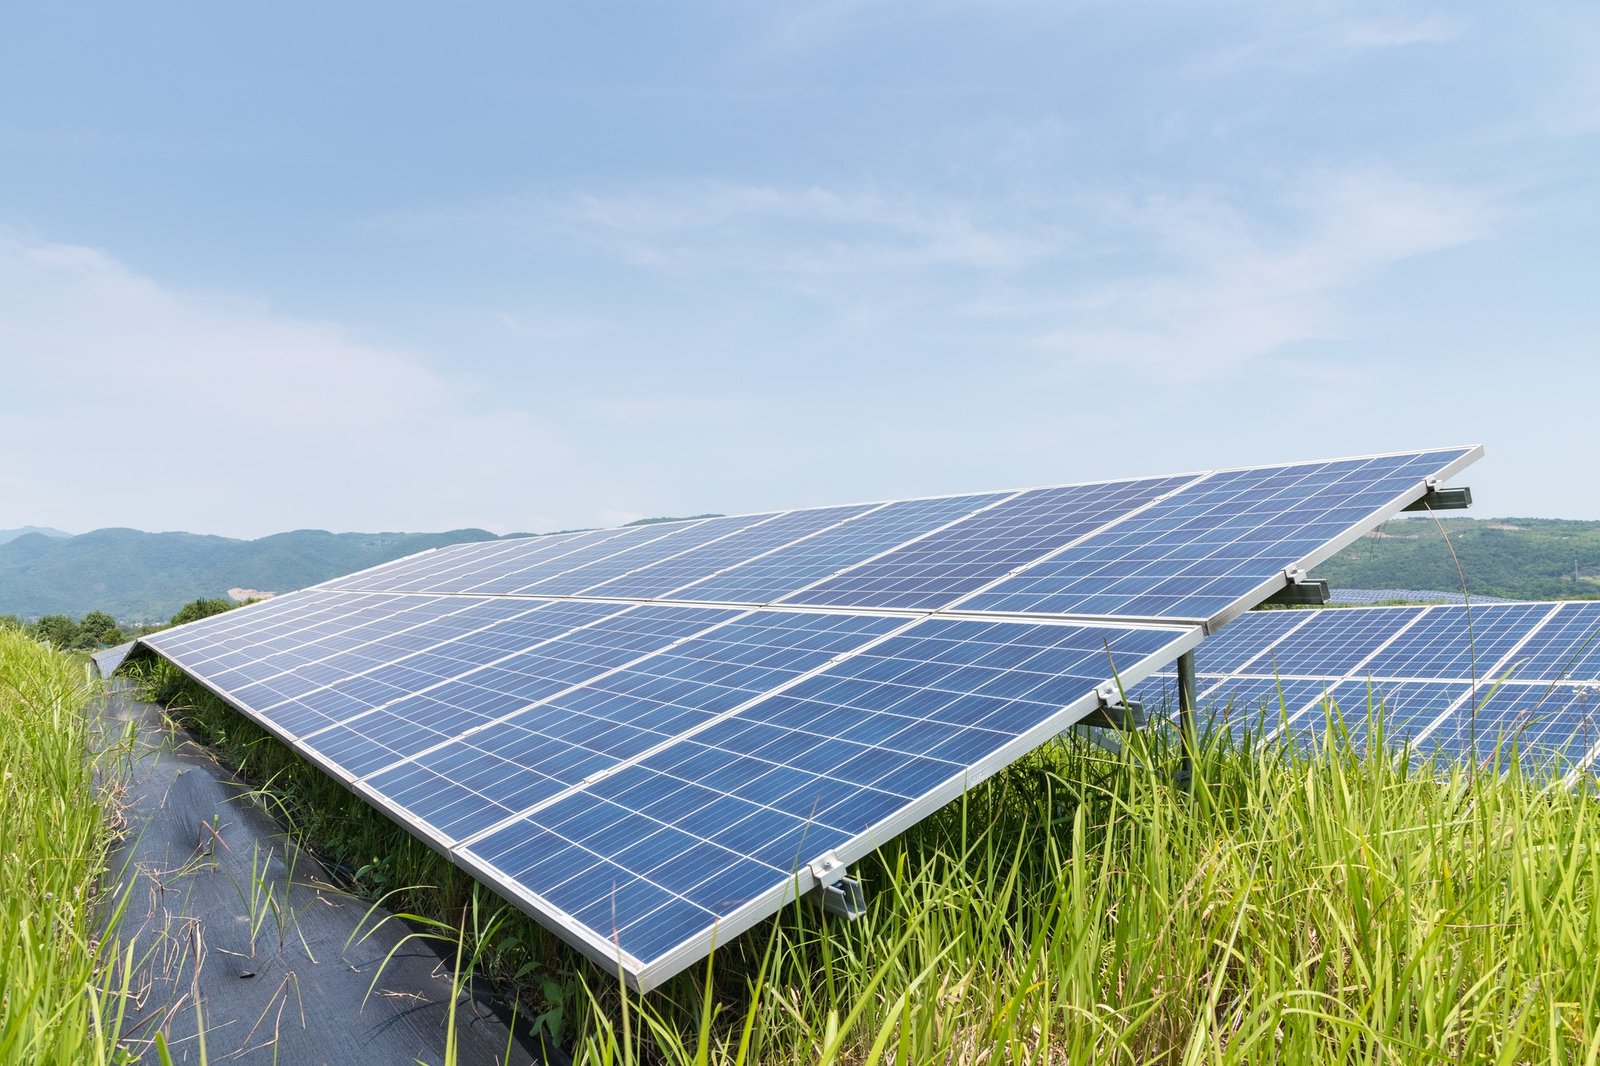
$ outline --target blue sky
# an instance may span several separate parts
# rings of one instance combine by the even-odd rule
[[[1600,405],[1600,6],[1414,4],[861,2],[770,5],[25,5],[8,11],[0,63],[0,525],[129,526],[254,536],[290,528],[539,530],[705,511],[735,512],[1480,442],[1489,454],[1470,474],[1480,514],[1600,518],[1595,431]]]

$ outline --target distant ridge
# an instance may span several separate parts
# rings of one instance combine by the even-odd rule
[[[73,535],[51,527],[34,526],[30,525],[16,529],[0,530],[0,545],[6,544],[20,537],[31,534],[35,534],[50,538],[67,538]]]
[[[47,614],[67,614],[78,617],[91,610],[104,610],[123,622],[167,620],[183,604],[197,598],[227,597],[230,588],[278,592],[289,591],[430,548],[500,538],[482,529],[462,529],[439,533],[335,533],[319,530],[299,530],[251,540],[176,532],[158,534],[111,527],[72,537],[25,532],[0,544],[0,613],[30,619]]]

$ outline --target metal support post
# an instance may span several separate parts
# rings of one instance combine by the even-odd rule
[[[1180,655],[1177,664],[1179,724],[1183,754],[1176,782],[1179,788],[1188,789],[1192,787],[1193,775],[1193,758],[1198,748],[1196,716],[1197,686],[1194,653],[1192,649]]]

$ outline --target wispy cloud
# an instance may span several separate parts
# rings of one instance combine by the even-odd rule
[[[525,240],[566,242],[649,270],[680,275],[729,274],[806,279],[930,269],[1006,270],[1019,266],[1057,250],[1065,236],[1047,226],[1009,224],[984,216],[969,203],[926,194],[808,185],[784,186],[706,179],[537,198],[514,199],[386,217],[377,224],[394,230],[435,233],[441,230]]]
[[[1290,217],[1275,225],[1216,196],[1156,197],[1112,208],[1125,235],[1146,245],[1151,262],[1165,265],[1119,282],[1091,287],[1046,306],[976,306],[978,313],[1066,319],[1038,336],[1039,347],[1067,360],[1118,363],[1152,377],[1200,378],[1276,353],[1297,342],[1338,335],[1348,329],[1342,299],[1349,291],[1406,260],[1472,241],[1487,232],[1490,206],[1470,191],[1415,182],[1381,172],[1361,171],[1322,176],[1303,184],[1271,209]]]
[[[1440,14],[1368,16],[1352,15],[1315,22],[1294,21],[1264,31],[1249,39],[1208,54],[1193,64],[1197,71],[1216,74],[1240,71],[1316,69],[1368,53],[1412,47],[1444,45],[1459,37],[1466,26],[1458,16]]]
[[[6,388],[0,396],[0,449],[27,460],[7,464],[5,490],[10,507],[85,527],[93,519],[71,513],[74,483],[97,484],[95,512],[119,511],[127,524],[266,532],[301,524],[334,525],[388,515],[392,528],[432,526],[441,512],[478,513],[509,479],[530,480],[555,464],[557,446],[535,420],[477,392],[469,381],[443,372],[413,353],[359,340],[336,324],[297,318],[247,300],[164,285],[95,248],[0,235],[0,352],[4,353]],[[158,468],[139,471],[141,455],[161,456]]]

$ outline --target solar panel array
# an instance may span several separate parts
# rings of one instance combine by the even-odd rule
[[[1299,739],[1315,740],[1331,721],[1325,701],[1330,697],[1356,746],[1371,744],[1369,711],[1380,711],[1386,744],[1406,744],[1423,756],[1505,763],[1514,748],[1521,765],[1571,773],[1593,765],[1600,754],[1600,602],[1571,601],[1362,608],[1253,612],[1236,619],[1224,633],[1202,645],[1196,653],[1197,695],[1201,711],[1239,730],[1274,735],[1283,729]],[[1160,673],[1129,694],[1152,705],[1175,703],[1175,677]]]
[[[1271,467],[654,524],[442,548],[145,638],[140,648],[166,657],[362,796],[638,988],[651,987],[803,893],[1093,710],[1113,675],[1131,684],[1176,658],[1213,628],[1285,585],[1285,570],[1316,563],[1476,459],[1482,449],[1460,448]]]
[[[1412,604],[1464,604],[1469,602],[1469,597],[1461,592],[1400,588],[1364,589],[1332,588],[1327,602],[1335,606],[1366,606]],[[1470,603],[1477,604],[1515,602],[1501,598],[1483,596],[1474,594],[1470,596]]]

